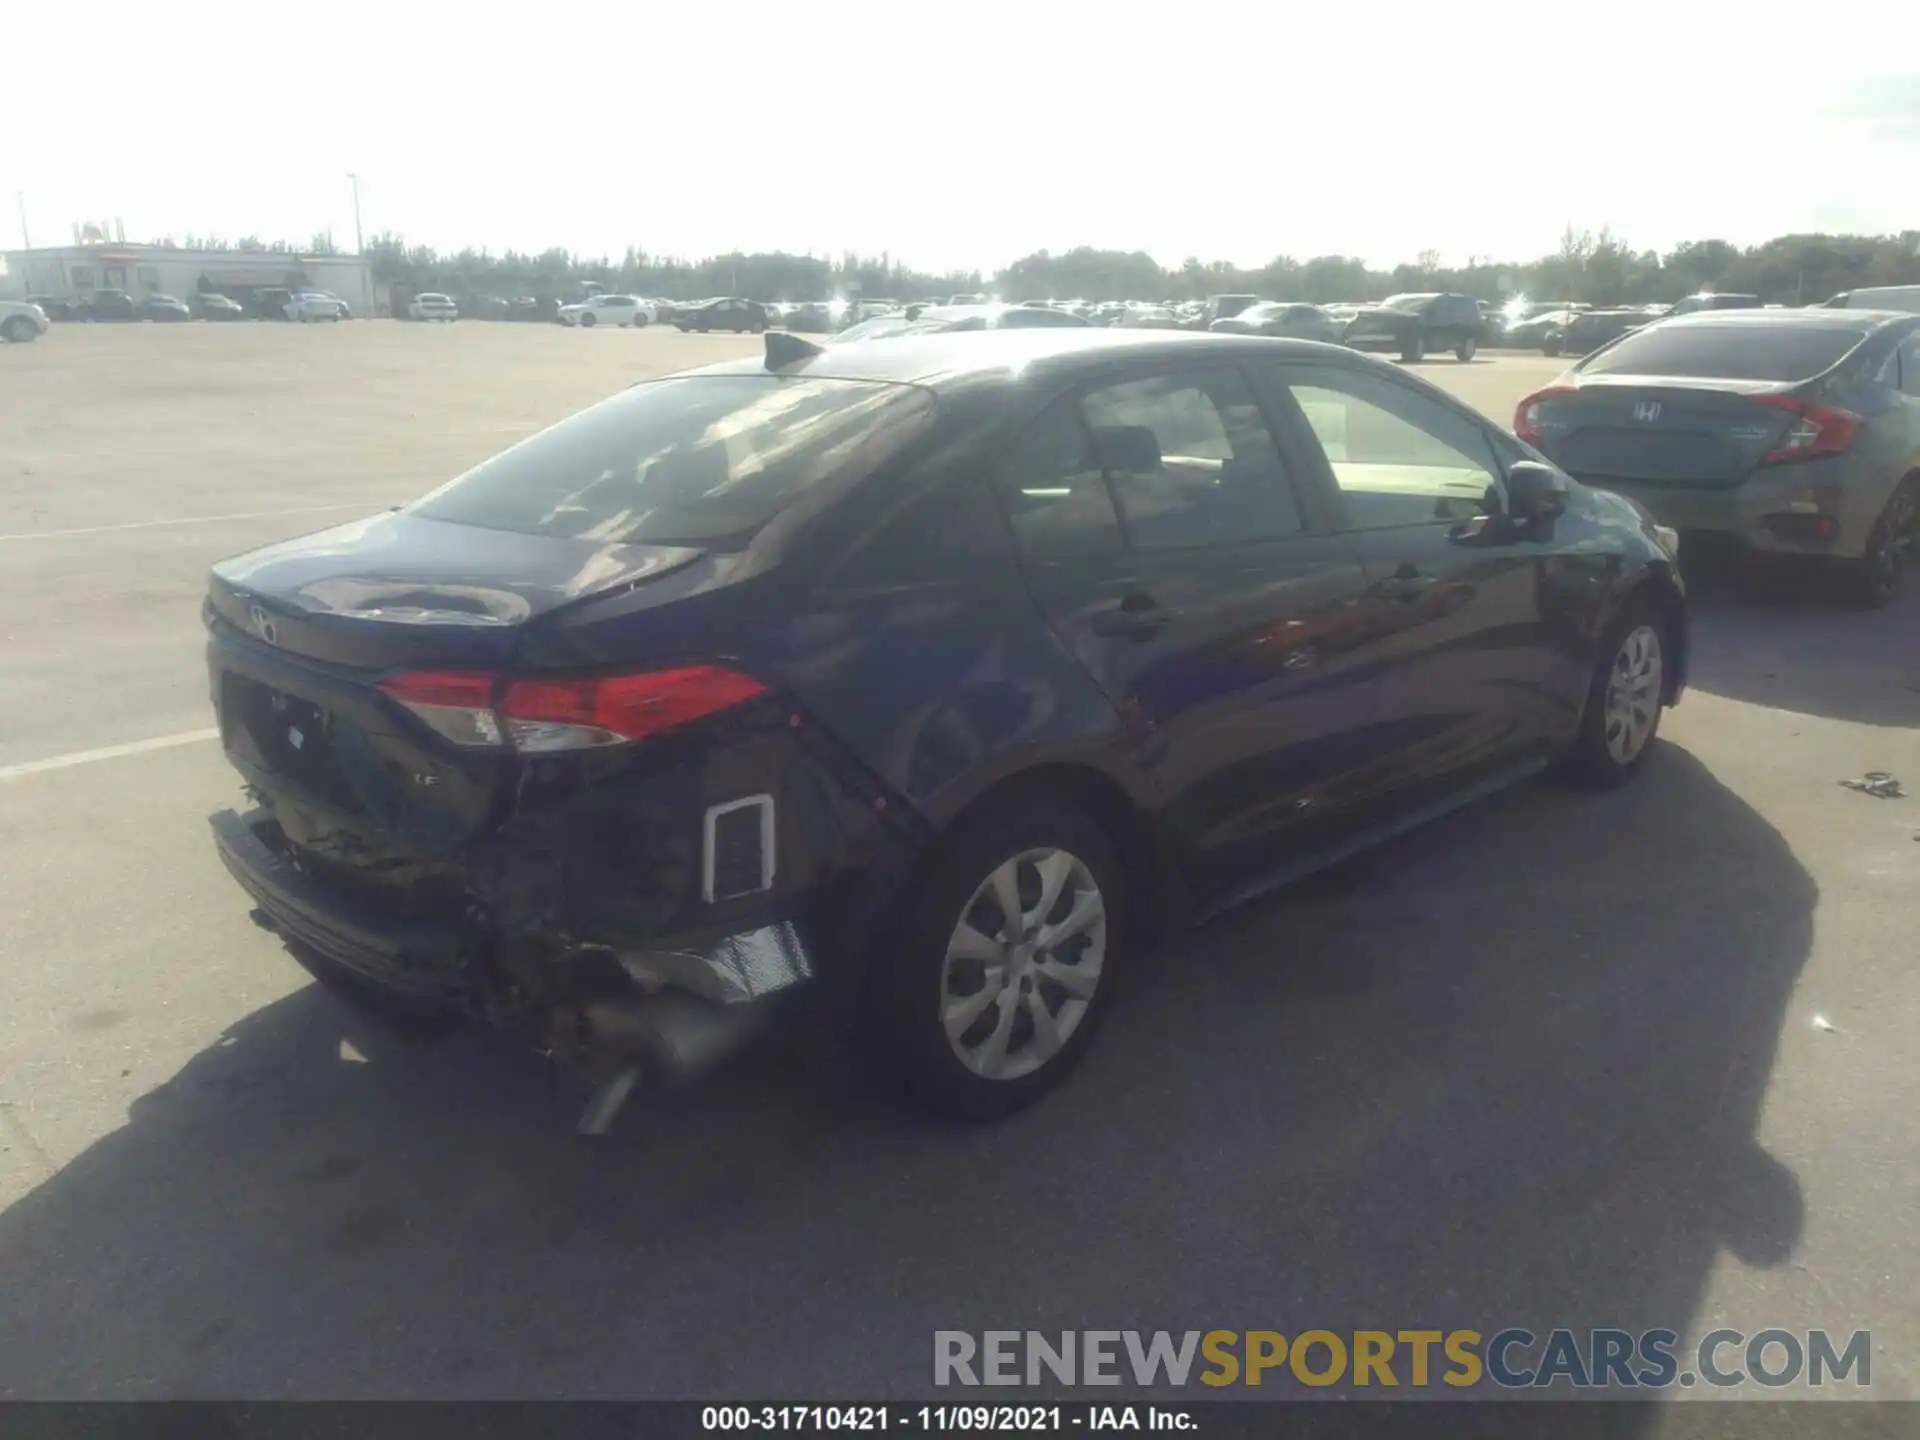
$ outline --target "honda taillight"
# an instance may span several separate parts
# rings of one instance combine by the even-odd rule
[[[436,732],[458,744],[469,746],[498,746],[504,742],[503,730],[493,707],[498,678],[487,672],[416,672],[387,678],[378,684],[381,691],[404,706]]]
[[[589,678],[506,680],[484,672],[426,672],[397,676],[381,682],[380,688],[445,737],[466,746],[510,745],[524,753],[554,753],[635,742],[719,712],[765,694],[767,688],[753,678],[719,666],[698,666],[642,673]]]
[[[1814,403],[1789,396],[1761,396],[1756,398],[1757,403],[1788,412],[1795,417],[1793,424],[1764,458],[1763,463],[1771,464],[1842,453],[1851,447],[1862,423],[1861,417],[1847,411]]]
[[[1513,429],[1516,436],[1529,444],[1537,444],[1540,438],[1539,421],[1539,410],[1542,402],[1556,397],[1573,393],[1572,386],[1551,386],[1534,393],[1521,400],[1516,409]]]

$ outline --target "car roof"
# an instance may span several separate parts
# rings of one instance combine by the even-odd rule
[[[1912,320],[1914,316],[1868,310],[1848,310],[1818,307],[1807,309],[1746,309],[1702,310],[1660,318],[1658,322],[1663,329],[1673,327],[1741,327],[1762,328],[1788,326],[1800,328],[1845,330],[1865,334],[1899,320]]]
[[[975,378],[1097,366],[1110,360],[1201,359],[1230,360],[1251,355],[1312,357],[1323,362],[1364,364],[1313,342],[1195,332],[1122,330],[1102,327],[1038,327],[916,334],[838,344],[779,368],[782,374],[941,386]],[[686,374],[765,374],[768,370],[763,356],[718,363]]]

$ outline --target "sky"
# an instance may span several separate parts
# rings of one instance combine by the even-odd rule
[[[10,18],[6,50],[37,61],[9,67],[0,95],[0,187],[19,194],[34,242],[67,243],[76,222],[119,219],[130,241],[201,234],[354,244],[353,172],[366,236],[389,230],[440,249],[643,251],[692,258],[734,249],[880,255],[927,270],[996,269],[1031,251],[1089,245],[1258,266],[1278,255],[1354,254],[1386,267],[1433,248],[1445,262],[1531,259],[1552,249],[1565,226],[1610,229],[1639,249],[1716,236],[1744,245],[1798,230],[1887,232],[1920,227],[1920,9],[1886,4],[1734,12],[1703,4],[1346,3],[1309,15],[1286,3],[1111,6],[986,0],[951,6],[766,2],[435,7],[407,4],[233,5],[153,8],[121,43],[77,38],[69,16],[39,5]],[[19,218],[0,209],[0,249],[19,244]]]

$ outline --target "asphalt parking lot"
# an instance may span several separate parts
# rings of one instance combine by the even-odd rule
[[[910,1397],[928,1390],[935,1329],[1472,1327],[1871,1328],[1878,1398],[1920,1398],[1920,1151],[1920,842],[1920,593],[1875,616],[1790,596],[1760,604],[1702,598],[1693,685],[1641,784],[1599,799],[1540,785],[1505,795],[1219,925],[1140,968],[1082,1074],[1053,1101],[996,1129],[934,1128],[854,1068],[758,1054],[670,1106],[635,1108],[606,1141],[573,1136],[580,1092],[539,1060],[478,1034],[426,1042],[370,1022],[321,989],[258,927],[212,853],[203,817],[239,796],[210,732],[197,613],[209,561],[410,498],[520,436],[634,379],[757,348],[759,340],[511,325],[57,327],[36,345],[0,347],[0,1305],[0,1397]],[[1491,356],[1418,368],[1501,421],[1558,362]],[[1879,801],[1836,783],[1870,769],[1900,775],[1912,797]]]

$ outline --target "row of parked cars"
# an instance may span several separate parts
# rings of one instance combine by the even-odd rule
[[[307,322],[352,319],[351,306],[332,292],[268,287],[247,292],[242,300],[214,291],[197,292],[185,299],[164,293],[152,293],[137,297],[121,289],[98,289],[85,299],[31,295],[26,303],[36,306],[51,321],[110,323],[215,321],[236,321],[253,318]]]

